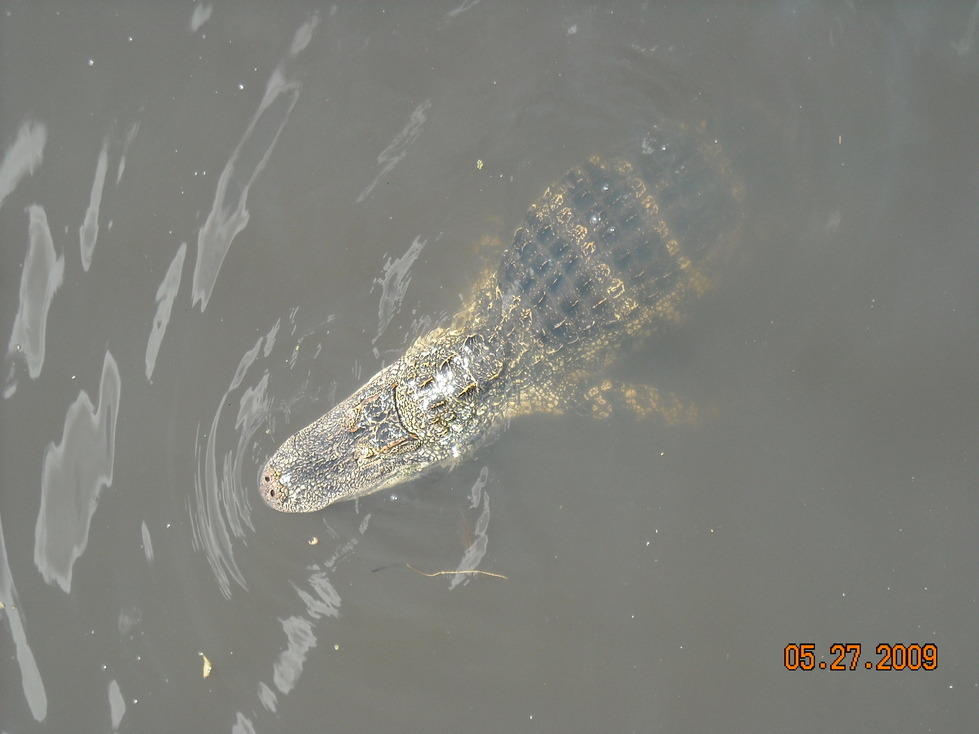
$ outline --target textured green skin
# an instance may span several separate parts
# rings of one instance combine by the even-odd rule
[[[433,466],[456,463],[497,437],[516,415],[586,409],[600,375],[622,352],[664,324],[681,320],[689,300],[705,290],[737,239],[742,219],[742,192],[716,142],[704,136],[702,129],[658,126],[622,158],[592,159],[575,169],[532,205],[495,271],[484,276],[473,297],[446,328],[438,328],[419,338],[399,360],[381,370],[353,395],[283,443],[260,475],[260,492],[270,507],[287,512],[309,512],[411,479]]]

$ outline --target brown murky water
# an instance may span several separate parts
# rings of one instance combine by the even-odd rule
[[[381,5],[113,3],[83,6],[0,3],[0,210],[2,327],[9,333],[0,404],[0,650],[0,729],[7,731],[702,731],[960,731],[979,718],[976,694],[979,359],[979,61],[974,3],[863,5],[848,3],[517,3],[478,1]],[[678,328],[627,359],[619,374],[717,407],[711,420],[684,429],[621,419],[529,418],[456,470],[309,516],[281,516],[262,505],[254,486],[261,463],[286,435],[317,417],[458,305],[498,240],[508,240],[530,202],[573,165],[638,137],[656,116],[711,120],[746,181],[753,226],[731,271]],[[831,670],[834,642],[862,645],[857,670]],[[813,643],[815,670],[795,670],[795,651]],[[878,670],[880,642],[894,647],[893,670]]]

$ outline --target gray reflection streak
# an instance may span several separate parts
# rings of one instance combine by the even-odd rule
[[[144,520],[141,525],[141,534],[144,554],[149,565],[153,565],[154,555],[150,532]]]
[[[484,490],[488,480],[488,468],[484,466],[470,491],[470,497],[473,509],[478,506],[481,496],[483,508],[474,528],[474,539],[465,552],[456,571],[460,572],[476,570],[485,555],[488,545],[488,538],[487,531],[490,518],[489,504],[489,495]],[[450,590],[460,584],[467,584],[470,578],[470,573],[459,573],[451,577]]]
[[[281,652],[278,659],[274,665],[273,680],[277,689],[283,693],[288,694],[295,685],[300,677],[307,652],[316,646],[317,641],[312,629],[312,623],[306,618],[295,616],[280,621],[286,634],[288,642],[287,648]]]
[[[213,11],[213,6],[209,4],[198,3],[194,5],[194,10],[189,25],[192,32],[196,33],[209,19]]]
[[[20,668],[23,690],[33,717],[38,721],[44,721],[47,713],[47,700],[44,686],[34,657],[28,642],[20,612],[20,603],[9,565],[2,525],[0,523],[0,602],[4,607],[14,643],[16,659]]]
[[[242,712],[237,712],[235,723],[232,728],[232,734],[255,734],[255,729],[250,719],[248,719]]]
[[[118,731],[119,725],[126,711],[126,705],[120,689],[119,685],[114,678],[108,685],[108,697],[110,708],[111,727],[114,732]]]
[[[271,74],[262,101],[219,178],[212,208],[198,235],[198,244],[192,291],[194,305],[201,302],[201,312],[205,310],[222,264],[233,240],[247,225],[249,217],[246,202],[249,189],[265,166],[298,98],[301,87],[299,80],[287,78],[286,63],[304,49],[318,23],[318,18],[313,18],[297,30],[290,51]]]
[[[446,13],[444,18],[450,19],[470,9],[479,3],[481,0],[465,0],[460,5]]]
[[[99,155],[91,192],[89,205],[86,211],[83,222],[79,229],[79,235],[81,259],[83,270],[87,272],[89,270],[99,231],[98,218],[108,165],[108,149],[109,141],[106,137]]]
[[[969,54],[972,48],[975,39],[977,23],[979,20],[979,2],[977,2],[972,11],[966,25],[966,29],[961,40],[950,42],[953,49],[959,56],[965,56]]]
[[[13,191],[24,176],[33,173],[36,167],[40,165],[43,159],[43,152],[46,141],[46,127],[43,123],[27,121],[22,124],[13,143],[6,152],[0,165],[0,208],[9,194]]]
[[[103,363],[99,392],[99,406],[96,410],[84,389],[67,411],[61,442],[57,446],[49,443],[45,456],[41,485],[41,502],[35,532],[34,562],[48,584],[57,583],[67,594],[70,590],[73,565],[87,547],[91,519],[96,509],[100,492],[112,484],[116,425],[121,389],[121,381],[117,365],[111,353],[107,351]]]
[[[488,482],[488,478],[489,472],[488,467],[484,466],[481,470],[477,479],[471,488],[469,494],[470,502],[470,506],[473,510],[478,507],[480,503],[482,492]]]
[[[416,237],[407,251],[399,258],[393,260],[389,257],[383,267],[383,277],[375,280],[375,284],[381,284],[382,292],[379,304],[379,323],[377,335],[373,340],[374,344],[385,330],[401,305],[411,280],[409,272],[411,267],[428,241]]]
[[[359,195],[356,202],[361,203],[367,198],[379,182],[403,159],[412,143],[419,137],[427,120],[426,114],[431,105],[431,100],[425,100],[413,111],[407,124],[388,146],[378,155],[377,160],[382,169],[367,187]]]
[[[8,357],[19,353],[26,361],[31,379],[36,379],[40,374],[44,358],[46,325],[49,308],[54,295],[63,281],[64,257],[56,254],[45,211],[40,205],[30,205],[27,210],[29,215],[29,245],[21,277],[19,305],[8,347]],[[4,386],[4,397],[9,398],[16,389],[11,372]]]
[[[307,617],[295,616],[282,620],[282,625],[287,637],[287,648],[281,651],[273,667],[273,683],[281,693],[288,694],[299,680],[308,651],[316,647],[317,639],[313,629],[313,622],[323,617],[338,617],[341,598],[323,571],[310,575],[309,584],[312,593],[292,584],[295,590],[306,606]],[[270,701],[274,707],[275,696]]]
[[[151,380],[159,350],[162,341],[171,315],[173,303],[180,285],[182,268],[188,243],[183,242],[170,264],[167,272],[159,286],[156,294],[157,308],[145,355],[145,372],[147,380]]]
[[[308,589],[291,584],[305,607],[305,616],[295,615],[286,619],[280,620],[287,637],[287,645],[273,664],[273,683],[281,693],[288,694],[300,678],[308,651],[316,646],[317,639],[314,630],[314,623],[323,617],[338,618],[342,599],[325,571],[318,565],[314,565],[308,580]],[[328,569],[334,569],[338,561],[349,555],[356,546],[367,528],[370,515],[366,515],[359,527],[358,536],[352,537],[335,549],[324,565]],[[274,713],[277,705],[277,695],[264,681],[258,684],[258,699],[266,709]],[[332,529],[326,528],[333,537],[339,539]]]
[[[277,704],[277,696],[266,683],[260,681],[258,685],[257,695],[264,708],[271,712],[275,713]]]
[[[127,156],[129,150],[139,129],[140,124],[138,121],[132,123],[128,129],[118,163],[116,177],[116,186],[120,182],[125,169]]]
[[[309,579],[309,585],[313,593],[308,592],[293,584],[294,589],[306,606],[310,618],[315,620],[321,617],[338,617],[341,598],[324,572],[318,572],[311,575]]]

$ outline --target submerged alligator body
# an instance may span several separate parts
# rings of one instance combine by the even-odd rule
[[[623,352],[665,324],[680,321],[690,300],[704,292],[740,235],[744,193],[719,146],[701,127],[660,125],[620,158],[593,158],[570,172],[532,205],[495,271],[484,276],[468,303],[449,324],[419,337],[399,360],[381,370],[350,397],[285,441],[265,466],[259,479],[261,495],[272,508],[287,512],[310,512],[412,479],[431,467],[461,461],[498,436],[515,416],[539,412],[561,413],[574,410],[604,416],[620,403],[641,414],[657,411],[669,421],[687,419],[686,409],[647,386],[616,386],[601,375]]]

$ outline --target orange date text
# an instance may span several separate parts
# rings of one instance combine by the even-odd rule
[[[887,671],[906,670],[936,670],[938,666],[938,652],[937,645],[933,643],[920,644],[916,643],[880,643],[876,645],[874,656],[862,657],[862,645],[858,643],[834,643],[829,646],[827,656],[819,656],[815,643],[789,643],[784,648],[783,664],[787,670],[833,670],[837,671],[862,669]]]

